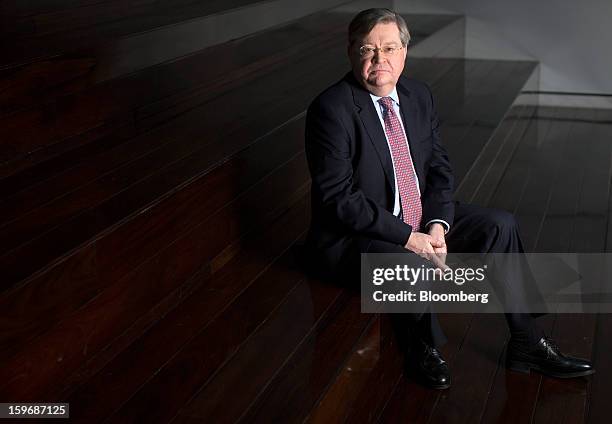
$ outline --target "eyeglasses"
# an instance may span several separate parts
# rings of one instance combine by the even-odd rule
[[[405,46],[385,46],[380,48],[376,48],[371,46],[361,46],[359,49],[359,53],[362,58],[368,59],[373,57],[377,51],[386,56],[393,56]]]

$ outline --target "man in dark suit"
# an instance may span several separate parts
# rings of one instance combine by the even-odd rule
[[[312,179],[312,219],[307,241],[317,266],[321,267],[337,278],[359,279],[360,253],[401,253],[429,258],[436,266],[442,267],[445,252],[524,252],[514,217],[507,212],[454,202],[452,198],[454,184],[450,163],[440,139],[439,124],[431,91],[426,84],[402,76],[410,36],[405,22],[401,16],[388,9],[369,9],[359,13],[350,24],[348,50],[352,71],[317,97],[308,108],[306,127],[306,151]],[[594,370],[588,361],[564,355],[539,329],[531,314],[510,312],[505,314],[511,334],[507,357],[510,368],[523,371],[535,370],[558,377],[572,377],[592,374]],[[433,313],[405,315],[413,341],[409,364],[425,384],[434,388],[450,387],[450,370],[437,348],[446,340]],[[517,281],[515,289],[520,290],[525,281]]]

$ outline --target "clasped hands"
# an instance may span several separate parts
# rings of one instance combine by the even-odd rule
[[[428,233],[415,232],[413,231],[404,247],[409,250],[430,261],[440,270],[444,270],[449,269],[445,262],[446,262],[447,249],[445,240],[444,227],[439,223],[433,223],[429,228]]]

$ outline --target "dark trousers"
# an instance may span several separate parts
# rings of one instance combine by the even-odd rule
[[[502,210],[481,207],[457,202],[455,210],[455,220],[446,238],[448,252],[491,253],[520,253],[524,252],[516,220],[512,214]],[[391,314],[396,328],[401,329],[409,328],[411,338],[419,338],[434,346],[441,346],[446,342],[446,338],[434,313],[418,314]],[[359,253],[396,253],[415,254],[408,251],[402,246],[383,241],[359,238],[355,240],[354,248],[348,254],[344,265],[350,268],[351,279],[354,279],[354,271],[359,269]],[[531,314],[510,312],[505,315],[512,337],[532,346],[544,335]],[[531,283],[519,277],[509,289],[514,290],[523,290],[524,286]]]

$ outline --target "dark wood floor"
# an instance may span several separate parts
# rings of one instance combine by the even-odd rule
[[[564,108],[538,108],[514,106],[461,184],[457,194],[458,199],[510,210],[518,217],[527,250],[537,252],[605,252],[609,250],[610,181],[612,145],[612,111]],[[503,318],[488,315],[480,316],[443,315],[441,321],[448,331],[449,343],[443,350],[453,369],[454,386],[447,392],[428,391],[405,379],[401,379],[382,416],[382,422],[396,422],[399,416],[410,422],[607,422],[611,408],[605,400],[610,369],[606,362],[610,314],[560,314],[537,318],[543,328],[556,339],[564,350],[594,360],[598,372],[591,378],[565,381],[533,375],[525,375],[506,371],[504,367],[504,349],[508,335]]]
[[[423,389],[402,375],[402,358],[387,318],[360,313],[359,293],[304,275],[294,252],[309,221],[309,178],[303,150],[304,112],[313,96],[346,73],[344,30],[352,15],[342,9],[321,12],[251,36],[164,61],[142,49],[125,50],[131,38],[162,29],[228,9],[259,4],[253,1],[209,2],[180,1],[170,9],[161,2],[112,0],[81,3],[67,0],[60,2],[8,2],[3,5],[3,31],[15,41],[3,52],[0,73],[0,322],[0,401],[69,401],[73,422],[339,422],[487,421],[600,422],[606,415],[608,333],[612,323],[608,315],[544,317],[543,323],[566,350],[594,358],[599,372],[590,380],[565,382],[508,373],[500,366],[507,335],[501,318],[458,315],[441,317],[450,341],[444,350],[453,368],[454,387],[445,393]],[[512,105],[535,66],[533,62],[409,58],[405,74],[429,82],[438,103],[444,139],[458,178],[458,198],[512,210],[518,215],[530,251],[608,251],[608,231],[611,116],[608,111],[539,108]],[[415,44],[458,18],[454,16],[408,15]]]

